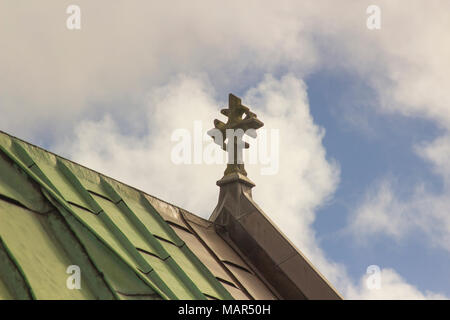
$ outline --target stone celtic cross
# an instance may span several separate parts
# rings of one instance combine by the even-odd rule
[[[247,176],[242,159],[242,153],[244,148],[249,148],[249,144],[242,140],[244,133],[254,138],[256,137],[256,131],[254,130],[261,128],[264,124],[257,118],[256,114],[250,111],[248,107],[241,104],[241,99],[229,93],[229,104],[228,109],[222,109],[221,113],[228,117],[228,121],[225,123],[217,119],[214,120],[214,124],[215,128],[208,131],[208,134],[214,138],[215,142],[221,145],[222,149],[228,152],[228,163],[224,175],[226,176],[235,173],[239,173],[245,176]],[[216,139],[218,135],[221,139]]]

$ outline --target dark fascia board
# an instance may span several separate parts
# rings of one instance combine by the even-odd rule
[[[268,283],[283,299],[328,299],[339,300],[344,299],[337,291],[301,252],[276,226],[257,204],[252,199],[250,190],[251,186],[244,185],[238,180],[221,186],[221,193],[217,207],[210,219],[214,222],[217,232],[234,247],[238,249],[251,263]]]

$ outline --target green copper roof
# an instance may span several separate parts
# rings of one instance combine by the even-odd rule
[[[93,171],[0,132],[0,299],[228,299],[233,298],[224,287],[161,216],[143,193]],[[81,271],[81,289],[69,289],[65,284],[70,274],[66,272],[69,265],[78,265]]]

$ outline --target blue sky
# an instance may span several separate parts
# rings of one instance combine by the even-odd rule
[[[257,185],[253,192],[255,200],[293,242],[348,299],[450,298],[450,180],[450,77],[450,43],[447,36],[450,26],[448,1],[410,1],[407,5],[390,1],[344,0],[337,5],[334,1],[229,2],[222,4],[203,1],[178,2],[170,5],[158,2],[119,1],[113,6],[107,1],[80,1],[81,30],[69,30],[66,26],[68,1],[50,1],[44,5],[6,1],[0,3],[0,38],[7,49],[0,51],[0,129],[55,152],[207,218],[217,202],[218,190],[214,183],[223,175],[224,165],[177,165],[171,162],[172,134],[177,129],[191,130],[197,120],[208,130],[227,102],[227,93],[234,93],[256,112],[267,130],[276,129],[280,134],[279,149],[280,171],[273,175],[262,175],[260,164],[246,166],[249,176]],[[382,287],[376,290],[368,288],[366,269],[370,264],[381,267]],[[380,9],[381,29],[367,29],[367,7],[375,3]]]

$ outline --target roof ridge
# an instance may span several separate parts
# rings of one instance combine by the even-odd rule
[[[209,222],[209,220],[202,217],[193,213],[186,209],[153,195],[146,192],[130,185],[115,178],[109,176],[105,174],[69,159],[37,145],[17,137],[4,131],[0,130],[0,134],[3,134],[9,137],[20,141],[38,149],[48,153],[56,157],[69,162],[73,164],[95,173],[101,176],[101,177],[105,177],[114,181],[124,186],[132,189],[142,194],[153,198],[177,209],[182,210],[187,213],[193,216],[206,222]]]

